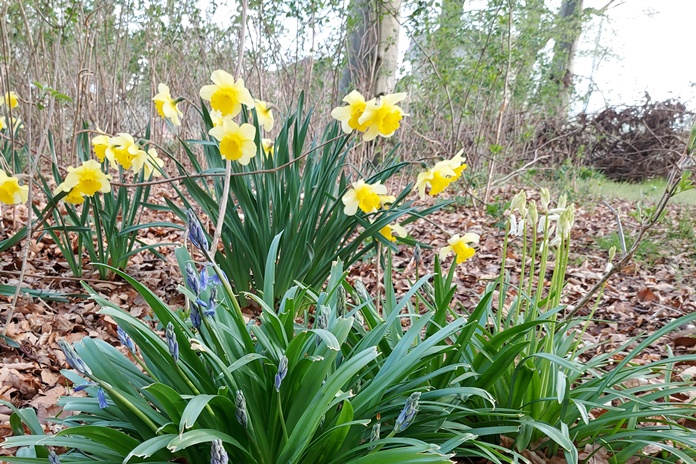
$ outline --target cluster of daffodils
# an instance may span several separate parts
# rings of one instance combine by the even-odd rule
[[[363,132],[363,141],[370,141],[378,136],[391,137],[399,127],[405,112],[396,104],[407,98],[405,93],[390,94],[367,101],[359,92],[354,90],[343,99],[347,105],[334,108],[330,115],[341,123],[343,133],[350,134],[354,131]],[[415,187],[421,199],[425,198],[426,192],[433,197],[439,195],[452,183],[459,179],[467,167],[462,150],[452,158],[436,163],[433,167],[418,175]],[[395,201],[395,197],[388,194],[386,186],[378,182],[371,185],[360,179],[352,185],[342,198],[345,215],[354,215],[360,210],[367,214],[375,213],[381,208],[386,208]],[[455,254],[457,264],[463,263],[474,255],[475,249],[470,245],[479,241],[479,235],[471,233],[453,235],[449,240],[447,245],[440,250],[440,259],[444,260],[451,253]],[[389,241],[396,242],[396,235],[404,239],[408,232],[399,224],[389,224],[381,229],[380,233]]]
[[[389,195],[386,186],[378,182],[370,185],[361,179],[356,182],[352,183],[352,187],[343,195],[342,200],[344,207],[344,214],[351,216],[355,215],[359,209],[367,214],[375,213],[382,208],[386,208],[396,200],[395,196]],[[388,241],[396,242],[395,234],[402,238],[407,237],[407,232],[404,227],[398,224],[388,224],[379,231]]]
[[[242,104],[251,110],[255,110],[259,125],[264,131],[271,132],[274,123],[272,108],[267,102],[254,99],[241,78],[235,81],[234,77],[225,71],[216,69],[211,76],[213,84],[203,86],[199,92],[202,99],[210,102],[211,109],[210,116],[214,127],[208,133],[219,141],[219,150],[222,157],[227,160],[235,161],[244,166],[248,165],[250,161],[257,153],[256,139],[256,128],[252,124],[246,123],[239,125],[233,119],[242,111]],[[273,156],[273,140],[266,138],[262,138],[262,147],[266,156]]]
[[[508,236],[524,236],[527,227],[531,227],[535,234],[541,234],[545,237],[555,236],[549,241],[549,245],[557,247],[565,240],[569,239],[575,215],[575,208],[573,204],[567,205],[567,195],[560,196],[555,207],[551,208],[551,201],[549,189],[541,188],[540,193],[540,206],[533,200],[528,201],[525,191],[521,191],[513,197],[510,207]],[[541,243],[541,250],[545,247],[546,240]]]
[[[406,98],[406,93],[389,94],[366,101],[358,91],[354,90],[342,100],[348,105],[333,109],[330,116],[341,122],[341,126],[344,133],[349,134],[355,130],[363,133],[363,141],[374,140],[377,136],[390,137],[396,132],[405,113],[397,104]]]
[[[19,99],[17,94],[13,91],[9,91],[0,98],[0,110],[3,106],[9,110],[13,109],[17,107],[19,103]],[[8,123],[8,118],[5,116],[0,116],[0,132],[11,126],[14,131],[20,123],[20,119],[12,117]]]
[[[467,166],[463,157],[463,150],[460,150],[452,159],[440,161],[431,168],[419,174],[415,186],[421,199],[425,199],[426,189],[428,190],[428,195],[435,197],[441,193],[452,183],[459,179]]]
[[[65,201],[72,204],[82,204],[86,197],[90,197],[97,192],[106,193],[111,191],[112,176],[104,171],[102,164],[107,158],[111,166],[118,166],[137,174],[143,171],[145,179],[160,176],[164,163],[154,148],[150,148],[146,151],[135,141],[132,135],[125,133],[120,133],[113,137],[103,134],[97,136],[92,139],[92,145],[96,159],[83,162],[81,166],[76,168],[72,166],[68,167],[68,173],[63,182],[55,189],[54,194],[66,192]]]

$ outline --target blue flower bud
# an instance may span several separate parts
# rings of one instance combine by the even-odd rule
[[[236,399],[235,403],[236,407],[236,417],[238,421],[242,427],[247,428],[248,422],[245,397],[241,389],[236,392]]]
[[[288,368],[288,360],[286,356],[282,355],[279,361],[277,374],[275,376],[275,381],[274,383],[276,391],[279,391],[282,381],[286,377]]]
[[[204,312],[205,316],[210,317],[215,317],[216,305],[215,299],[217,295],[217,289],[216,287],[212,287],[210,291],[209,300],[207,306],[206,304],[206,309]]]
[[[190,314],[190,318],[192,326],[196,329],[200,329],[202,322],[201,314],[199,309],[199,305],[198,306],[197,302],[191,304]]]
[[[92,373],[90,369],[84,362],[71,345],[64,339],[58,339],[58,344],[66,357],[67,362],[74,370],[83,375],[91,375]]]
[[[200,286],[200,281],[197,273],[195,269],[191,264],[192,263],[187,263],[185,269],[185,274],[186,283],[189,289],[197,296],[199,296],[201,291]]]
[[[397,433],[404,431],[409,427],[416,415],[421,394],[420,392],[413,392],[406,401],[405,405],[397,419],[393,430]]]
[[[122,345],[126,347],[131,353],[134,353],[136,349],[135,344],[131,337],[126,333],[124,329],[119,326],[118,325],[117,330],[118,338]]]
[[[201,292],[205,291],[209,285],[210,279],[207,272],[207,268],[204,266],[201,271],[199,278],[199,287]]]
[[[97,392],[97,396],[99,404],[100,409],[104,409],[104,408],[108,407],[104,390],[100,387]]]
[[[193,211],[189,209],[186,213],[187,219],[188,233],[188,237],[192,244],[196,247],[202,250],[207,251],[208,245],[207,239],[205,234],[202,229],[200,222]]]
[[[48,456],[48,460],[49,464],[61,464],[57,454],[54,451],[50,451],[50,452]]]
[[[166,333],[165,331],[167,345],[170,353],[174,360],[174,361],[178,361],[179,355],[179,351],[178,342],[177,342],[173,324],[169,322],[166,327]]]
[[[97,384],[93,382],[85,382],[80,384],[73,387],[73,391],[75,392],[79,392],[85,390],[90,387],[97,386]]]
[[[210,464],[227,464],[229,459],[226,451],[220,439],[215,439],[211,445],[211,459]]]

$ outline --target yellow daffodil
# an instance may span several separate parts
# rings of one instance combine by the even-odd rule
[[[394,202],[396,197],[387,195],[387,188],[379,182],[372,184],[367,184],[364,180],[360,180],[352,184],[352,188],[342,197],[342,201],[345,205],[344,209],[344,213],[349,216],[356,215],[358,208],[367,213],[371,213],[376,211],[385,204]]]
[[[401,238],[405,238],[408,234],[405,228],[398,224],[390,224],[392,225],[387,225],[381,229],[380,228],[380,233],[388,240],[392,242],[396,242],[396,237],[393,235],[395,234]]]
[[[419,174],[414,188],[418,190],[420,198],[424,200],[426,188],[430,187],[428,193],[433,198],[441,193],[453,182],[459,179],[463,171],[467,167],[462,156],[464,150],[460,150],[452,159],[440,161],[432,168]]]
[[[252,108],[256,105],[249,91],[244,85],[244,81],[240,78],[235,82],[233,76],[222,70],[215,70],[211,76],[211,80],[215,83],[212,85],[206,85],[201,88],[200,93],[201,98],[210,102],[212,109],[220,111],[223,116],[235,116],[241,112],[242,103],[248,107]]]
[[[6,119],[5,117],[0,116],[0,131],[4,130],[7,126]]]
[[[256,154],[256,147],[255,140],[256,129],[252,124],[245,123],[239,126],[229,118],[225,118],[221,126],[214,127],[208,133],[219,141],[219,149],[222,157],[228,160],[237,161],[242,165],[246,166]]]
[[[106,156],[112,164],[116,164],[121,166],[127,170],[132,168],[133,172],[137,173],[141,170],[147,159],[147,153],[139,147],[130,134],[124,133],[119,133],[116,137],[112,137],[109,141],[109,145],[105,151]]]
[[[396,104],[408,96],[404,93],[398,93],[385,95],[377,99],[373,99],[366,103],[364,111],[358,120],[358,124],[368,126],[363,138],[366,141],[372,140],[378,136],[391,137],[400,126],[400,122],[404,115],[403,110]]]
[[[274,153],[274,144],[273,140],[267,138],[263,138],[261,142],[262,144],[262,148],[266,157],[273,157]]]
[[[0,106],[4,105],[8,105],[12,110],[18,106],[18,96],[14,91],[10,91],[10,92],[5,93],[4,97],[2,101],[0,101]]]
[[[103,134],[105,135],[99,135],[93,138],[91,142],[95,155],[100,162],[104,161],[106,155],[106,151],[110,144],[110,136]]]
[[[92,196],[98,191],[104,193],[108,193],[111,189],[110,182],[112,178],[110,174],[105,174],[101,169],[101,165],[95,160],[87,160],[79,168],[68,167],[68,173],[64,181],[55,189],[54,194],[62,192],[69,192],[65,199],[68,203],[79,204],[84,201],[84,196]]]
[[[18,204],[22,204],[26,202],[28,198],[28,185],[20,186],[17,177],[11,177],[6,174],[6,172],[0,169],[0,202],[10,205]]]
[[[154,148],[150,148],[147,152],[148,156],[146,161],[143,167],[144,171],[144,179],[149,179],[152,177],[160,177],[162,174],[161,170],[164,165],[164,161],[159,157],[157,152]]]
[[[274,118],[271,107],[270,109],[265,101],[255,100],[255,107],[259,124],[264,130],[268,132],[272,130],[274,123]]]
[[[156,109],[159,115],[163,118],[169,119],[174,126],[180,126],[180,118],[184,115],[179,109],[177,104],[171,96],[169,87],[161,82],[158,86],[158,94],[153,97]]]
[[[472,257],[475,253],[475,249],[469,246],[470,243],[478,243],[480,238],[478,234],[471,233],[467,233],[462,236],[455,235],[448,240],[449,245],[444,247],[440,251],[439,256],[441,261],[445,259],[450,253],[454,252],[456,256],[456,263],[459,264],[464,262]]]
[[[364,98],[357,90],[354,90],[341,100],[349,105],[335,108],[331,111],[331,116],[335,119],[341,122],[341,126],[344,133],[349,134],[354,130],[357,130],[363,132],[367,130],[368,125],[359,123],[359,120],[363,114],[367,104]]]

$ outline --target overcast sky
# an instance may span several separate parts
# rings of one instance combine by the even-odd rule
[[[581,94],[586,90],[592,75],[596,88],[588,105],[590,111],[603,108],[607,104],[631,104],[643,100],[645,90],[649,93],[654,101],[678,97],[691,109],[696,109],[696,61],[694,51],[695,40],[693,23],[696,16],[696,0],[618,0],[619,5],[609,10],[607,19],[601,23],[601,42],[609,47],[609,54],[599,57],[591,53],[595,48],[595,44],[600,25],[599,19],[587,28],[580,45],[575,71],[579,77],[577,81]],[[606,4],[607,0],[585,0],[585,6],[598,8]]]

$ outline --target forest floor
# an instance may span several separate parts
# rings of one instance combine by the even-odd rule
[[[597,352],[616,348],[634,336],[649,333],[683,315],[696,311],[696,240],[693,218],[696,214],[696,205],[675,203],[669,206],[665,216],[640,247],[634,261],[609,281],[598,304],[594,319],[585,335],[586,340],[597,344]],[[67,365],[55,341],[62,336],[72,343],[86,336],[99,337],[117,345],[116,325],[110,318],[100,315],[95,302],[79,297],[60,302],[22,296],[7,327],[7,335],[20,345],[17,349],[0,343],[0,398],[20,407],[33,406],[42,422],[59,414],[58,398],[72,392],[69,384],[59,371]],[[457,299],[462,311],[475,307],[486,286],[498,276],[504,235],[504,205],[515,192],[510,187],[494,192],[494,203],[484,210],[472,208],[455,198],[453,204],[407,227],[411,237],[433,247],[423,249],[419,275],[432,271],[435,253],[445,244],[449,233],[476,232],[482,237],[476,255],[456,269]],[[571,189],[571,201],[575,201],[577,210],[568,269],[567,302],[577,301],[600,277],[606,266],[610,247],[619,245],[615,215],[604,201],[619,212],[627,237],[637,228],[637,221],[629,214],[637,208],[635,199],[593,194],[579,194],[577,189]],[[68,294],[85,294],[81,280],[138,318],[150,315],[149,308],[136,291],[120,280],[100,281],[96,273],[88,270],[83,279],[73,278],[57,247],[46,235],[30,247],[26,276],[23,285],[38,290]],[[153,290],[170,305],[181,306],[185,302],[177,288],[182,282],[173,252],[174,246],[160,248],[167,261],[162,261],[149,252],[134,256],[126,271]],[[696,354],[696,328],[687,325],[678,333],[662,339],[636,360],[646,363],[674,354]],[[396,293],[403,293],[416,278],[417,272],[413,263],[413,248],[402,244],[393,258]],[[0,255],[0,283],[17,286],[22,248],[17,246]],[[352,265],[350,279],[361,279],[373,295],[379,280],[374,255]],[[146,243],[183,243],[183,232],[155,227],[141,236]],[[518,243],[508,247],[506,267],[514,284],[521,256]],[[6,232],[14,230],[14,222],[23,223],[22,210],[6,210],[3,215]],[[0,405],[0,438],[11,434],[8,408]],[[154,197],[175,199],[175,192],[159,185],[152,193]],[[0,316],[4,328],[11,297],[0,297]],[[144,221],[179,221],[163,212],[153,212]],[[682,366],[686,377],[696,378],[695,362],[693,366]]]

